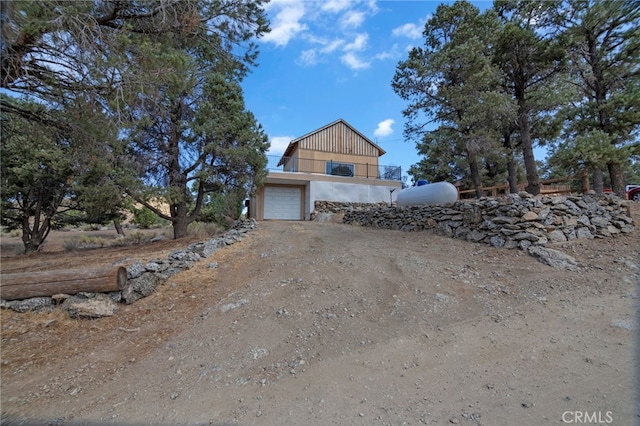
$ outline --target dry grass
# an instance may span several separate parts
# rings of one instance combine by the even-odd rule
[[[27,368],[50,363],[65,358],[71,358],[80,351],[91,351],[107,342],[114,345],[127,341],[135,329],[136,338],[149,348],[158,344],[158,339],[173,332],[175,325],[161,320],[168,310],[179,316],[187,315],[207,300],[197,292],[210,290],[212,283],[204,286],[201,269],[206,268],[204,263],[191,270],[172,278],[171,282],[161,286],[156,293],[131,305],[119,305],[119,312],[112,317],[89,320],[71,319],[66,311],[59,309],[47,311],[19,313],[4,309],[0,310],[0,321],[2,360],[2,375],[12,375]],[[213,237],[221,232],[220,227],[197,223],[189,228],[189,237],[176,241],[168,237],[162,241],[150,243],[151,239],[160,234],[171,233],[171,229],[129,231],[126,237],[117,237],[115,231],[54,231],[50,236],[44,251],[27,255],[21,254],[15,249],[21,245],[20,237],[2,236],[2,272],[17,272],[97,266],[117,262],[141,261],[165,257],[172,251],[186,247],[190,243]],[[65,251],[68,240],[103,245],[94,249],[77,246],[76,250]],[[129,347],[125,345],[119,354],[125,359],[135,356],[140,347]],[[208,280],[212,280],[216,273],[207,269]],[[13,243],[15,252],[8,251]]]
[[[13,371],[17,372],[29,366],[42,365],[48,363],[48,354],[52,351],[58,349],[61,342],[60,338],[62,333],[71,332],[75,333],[80,332],[79,322],[70,318],[67,312],[61,309],[55,309],[48,311],[17,313],[12,311],[4,310],[0,313],[2,324],[2,369],[11,365]]]
[[[193,238],[203,239],[207,239],[223,233],[223,229],[218,225],[214,223],[194,222],[189,225],[188,230],[188,235]]]

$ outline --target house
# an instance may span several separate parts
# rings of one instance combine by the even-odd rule
[[[378,161],[385,151],[341,118],[340,119],[291,141],[282,156],[268,156],[268,174],[264,184],[250,201],[249,214],[257,219],[309,220],[316,201],[350,202],[371,203],[395,201],[395,197],[401,188],[401,169],[396,166],[381,166]]]

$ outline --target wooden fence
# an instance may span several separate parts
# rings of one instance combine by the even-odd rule
[[[541,187],[540,193],[545,195],[552,194],[567,194],[575,191],[575,186],[571,183],[581,182],[582,192],[587,192],[589,189],[589,184],[588,177],[561,177],[563,178],[558,178],[540,181]],[[484,196],[496,197],[501,195],[505,195],[509,193],[509,185],[507,184],[481,188]],[[475,198],[476,189],[469,189],[467,190],[459,190],[459,196],[461,199],[468,198]],[[524,191],[527,183],[522,183],[517,186],[519,191]]]

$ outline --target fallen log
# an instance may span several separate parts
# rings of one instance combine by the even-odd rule
[[[81,292],[98,292],[102,293],[122,290],[127,282],[127,272],[125,267],[106,267],[97,269],[72,269],[2,274],[0,278],[0,298],[7,300],[25,299],[40,296],[52,296],[56,294],[75,294]]]

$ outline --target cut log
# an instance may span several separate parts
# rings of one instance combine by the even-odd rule
[[[107,267],[96,269],[72,269],[17,273],[2,274],[0,278],[0,298],[7,300],[25,299],[40,296],[52,296],[59,293],[74,294],[81,292],[109,292],[122,290],[127,282],[127,272],[125,267]]]

